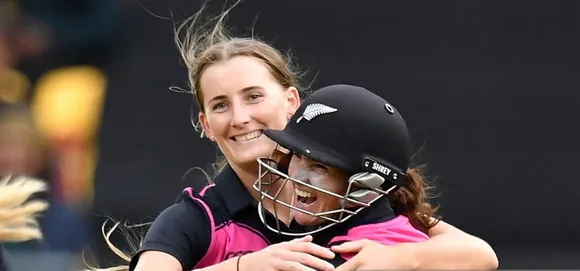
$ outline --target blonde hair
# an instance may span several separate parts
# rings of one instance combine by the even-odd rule
[[[32,195],[47,190],[47,185],[42,181],[27,177],[16,177],[12,178],[9,176],[4,178],[0,182],[0,241],[7,242],[20,242],[38,239],[42,239],[42,234],[37,221],[36,217],[40,212],[44,211],[49,207],[47,202],[40,200],[29,200]]]
[[[294,86],[299,90],[303,89],[300,85],[299,79],[302,77],[292,63],[292,58],[288,55],[284,55],[279,51],[270,45],[254,36],[243,38],[230,36],[224,25],[224,22],[228,14],[241,0],[238,0],[230,7],[218,16],[211,19],[210,22],[215,21],[214,27],[210,30],[200,27],[196,24],[199,20],[205,5],[202,9],[187,20],[176,29],[175,36],[175,42],[183,60],[188,70],[188,78],[191,90],[198,107],[201,112],[205,111],[202,92],[200,85],[200,78],[207,68],[212,65],[239,56],[251,57],[259,60],[264,64],[271,74],[282,87],[287,88]],[[179,36],[183,31],[185,35],[183,41]],[[196,131],[199,127],[199,121],[194,124]],[[203,130],[201,133],[203,138]]]
[[[224,22],[228,14],[242,0],[237,0],[233,5],[216,17],[212,18],[210,22],[215,20],[215,25],[211,30],[205,29],[196,24],[199,20],[204,8],[187,20],[176,29],[175,41],[184,62],[188,70],[188,78],[191,91],[200,112],[204,112],[203,95],[200,84],[200,79],[206,69],[212,65],[240,56],[252,57],[262,62],[276,81],[284,88],[295,87],[304,95],[307,88],[302,86],[300,80],[303,76],[294,65],[291,56],[283,54],[272,46],[261,40],[252,34],[251,38],[231,37],[225,27]],[[220,173],[227,164],[225,157],[218,157],[217,162],[213,165],[214,176]],[[203,138],[204,132],[198,120],[194,121],[192,115],[192,123],[196,131],[201,133],[199,137]],[[185,36],[182,41],[179,35],[185,31]]]
[[[212,65],[239,56],[246,56],[255,58],[261,61],[280,85],[285,88],[293,86],[300,90],[301,88],[298,81],[301,76],[294,69],[289,56],[285,56],[271,46],[255,37],[241,38],[230,36],[224,26],[225,19],[231,10],[242,1],[238,0],[218,16],[209,19],[206,23],[201,22],[201,17],[207,3],[203,4],[199,11],[185,21],[175,29],[175,43],[188,70],[188,79],[192,90],[188,93],[193,95],[200,111],[204,111],[202,92],[199,83],[199,79],[205,70]],[[130,262],[131,256],[122,251],[110,242],[110,235],[121,225],[117,222],[110,230],[106,231],[104,222],[102,229],[103,235],[107,244],[112,251],[123,260]],[[128,266],[120,266],[102,269],[91,267],[87,264],[90,271],[123,271],[128,270]],[[214,169],[216,173],[220,172],[227,163],[226,159],[222,159]],[[129,242],[132,248],[132,254],[136,254],[138,247],[133,242]],[[199,132],[199,121],[191,120],[194,127]],[[213,23],[213,27],[206,27]],[[201,137],[203,137],[203,131],[201,131]],[[181,37],[185,31],[183,39]]]
[[[131,250],[132,250],[131,254],[135,254],[138,250],[142,240],[142,238],[138,238],[138,241],[131,237],[133,234],[130,233],[131,228],[141,227],[152,223],[147,223],[131,226],[123,225],[119,222],[115,222],[111,228],[107,230],[108,221],[113,220],[111,219],[106,220],[101,227],[101,232],[107,245],[113,253],[128,263],[131,261],[131,257],[128,253],[124,252],[112,243],[110,240],[111,235],[116,231],[119,230],[127,240]],[[83,252],[83,260],[88,269],[84,269],[83,271],[129,271],[129,265],[122,265],[113,267],[105,268],[99,268],[92,266],[86,262]]]

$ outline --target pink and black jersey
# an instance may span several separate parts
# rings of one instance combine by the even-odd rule
[[[322,246],[329,247],[350,241],[354,241],[364,239],[375,241],[384,245],[393,245],[401,243],[420,242],[427,240],[429,237],[424,233],[414,228],[407,217],[397,214],[393,211],[386,198],[379,200],[372,205],[346,221],[314,235],[314,242]],[[338,266],[355,255],[342,254],[329,261],[335,266]]]
[[[290,240],[294,238],[275,233],[265,228],[257,213],[257,204],[230,167],[226,167],[213,184],[196,191],[190,188],[185,189],[177,202],[161,213],[148,231],[140,251],[130,262],[130,271],[134,268],[142,252],[151,250],[164,252],[173,256],[181,263],[183,270],[189,270],[206,267],[234,257],[260,250],[272,244]],[[385,198],[362,210],[359,214],[344,222],[314,235],[314,242],[322,246],[328,246],[365,238],[389,245],[405,242],[416,242],[426,240],[428,236],[413,228],[406,217],[395,215]],[[329,262],[337,266],[344,262],[351,255],[340,255]],[[287,227],[281,224],[285,231],[303,230],[301,226],[294,223]],[[275,221],[273,216],[267,214],[267,218],[273,226]]]
[[[257,203],[245,188],[231,167],[226,167],[218,176],[215,181],[215,185],[210,185],[198,190],[187,188],[173,205],[164,210],[156,219],[148,231],[139,252],[132,259],[129,270],[133,270],[143,252],[151,250],[164,252],[173,256],[181,263],[183,270],[190,270],[207,266],[224,261],[230,258],[262,249],[273,243],[290,240],[290,237],[281,236],[266,229],[260,220],[257,211]],[[273,215],[268,219],[274,219]]]

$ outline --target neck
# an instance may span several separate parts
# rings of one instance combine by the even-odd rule
[[[258,180],[258,164],[256,163],[249,165],[238,165],[231,163],[230,164],[232,168],[246,189],[256,201],[260,201],[260,193],[253,188],[253,184]],[[266,197],[263,201],[263,208],[272,214],[276,213],[279,220],[289,225],[291,219],[290,216],[290,208],[280,205],[274,206],[275,203]],[[283,189],[278,198],[279,199],[286,202],[290,202],[292,194],[286,192],[292,189]],[[283,182],[276,182],[273,186],[269,187],[271,192],[270,195],[274,196],[277,191],[279,191]]]
[[[255,200],[259,200],[260,193],[253,188],[253,183],[257,180],[258,176],[258,168],[257,164],[253,165],[239,165],[231,163],[230,164],[232,168],[238,177],[241,181],[244,187],[245,187]]]

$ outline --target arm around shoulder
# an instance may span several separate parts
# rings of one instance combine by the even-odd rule
[[[164,210],[155,220],[151,227],[148,231],[140,250],[131,260],[130,270],[135,271],[171,271],[192,270],[199,260],[205,255],[210,243],[211,229],[208,218],[203,210],[196,204],[188,200],[184,200],[177,203]]]
[[[430,230],[430,240],[421,243],[405,244],[413,247],[413,255],[416,255],[418,269],[423,270],[492,270],[497,269],[499,264],[497,256],[494,250],[488,243],[481,239],[465,232],[443,221],[441,221]]]
[[[344,253],[355,253],[356,255],[345,263],[335,269],[335,271],[370,270],[493,270],[498,268],[498,261],[494,251],[485,241],[470,235],[444,222],[440,223],[431,229],[431,239],[420,242],[410,242],[389,246],[381,244],[375,241],[361,240],[347,242],[332,248],[333,252]]]

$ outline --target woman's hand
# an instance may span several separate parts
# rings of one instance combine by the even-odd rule
[[[275,244],[256,252],[242,256],[239,260],[239,270],[274,271],[311,271],[320,270],[327,271],[334,270],[334,266],[322,259],[333,259],[335,254],[327,248],[314,244],[311,236],[306,236],[301,238],[286,242]]]
[[[344,243],[331,248],[333,252],[344,254],[357,254],[336,268],[335,271],[373,270],[416,270],[418,267],[415,261],[414,250],[407,247],[408,243],[404,243],[393,246],[386,246],[374,241],[363,239]]]

